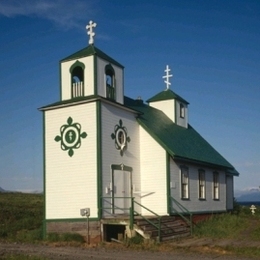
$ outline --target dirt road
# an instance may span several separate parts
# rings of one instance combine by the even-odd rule
[[[120,259],[127,260],[133,259],[166,260],[174,259],[185,260],[207,260],[212,259],[235,260],[244,260],[248,258],[241,258],[234,256],[226,255],[220,252],[216,252],[214,251],[201,254],[201,253],[184,250],[178,250],[171,252],[158,252],[130,250],[124,247],[119,245],[115,247],[111,248],[103,247],[76,247],[60,246],[42,245],[11,243],[0,243],[0,259],[5,259],[7,256],[20,254],[30,256],[41,256],[47,259],[52,260],[84,260],[88,259],[103,260],[116,260]]]

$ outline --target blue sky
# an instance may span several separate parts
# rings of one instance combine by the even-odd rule
[[[189,123],[240,172],[240,177],[235,179],[235,189],[239,190],[259,186],[260,182],[260,37],[260,0],[212,0],[208,1],[198,0],[143,1],[101,0],[90,1],[84,0],[0,0],[0,76],[1,80],[0,93],[0,187],[9,190],[42,190],[43,163],[42,150],[42,114],[36,109],[59,100],[59,76],[58,61],[88,45],[88,38],[85,27],[91,19],[97,23],[95,41],[96,46],[125,66],[125,95],[135,98],[139,96],[146,100],[166,88],[162,78],[166,65],[169,65],[174,76],[171,80],[171,89],[189,102]]]

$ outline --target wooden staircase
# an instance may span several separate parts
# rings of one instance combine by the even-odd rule
[[[187,222],[180,218],[175,216],[162,216],[161,219],[161,227],[160,234],[161,238],[160,241],[164,241],[171,240],[181,237],[183,237],[191,235],[191,228],[189,224]],[[156,229],[156,225],[158,227],[159,223],[158,218],[148,218],[147,217],[148,221],[145,219],[135,219],[134,224],[134,230],[146,239],[150,239],[158,241],[159,239],[159,232],[157,227]],[[148,222],[152,222],[154,224],[152,224]]]

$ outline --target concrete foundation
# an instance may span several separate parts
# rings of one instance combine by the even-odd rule
[[[102,241],[102,239],[101,226],[100,221],[89,221],[87,225],[87,221],[83,222],[69,221],[63,221],[61,222],[47,222],[46,225],[46,234],[51,233],[77,233],[84,237],[85,240],[90,243],[98,243]]]

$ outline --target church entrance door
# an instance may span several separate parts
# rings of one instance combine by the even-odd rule
[[[133,168],[122,165],[120,165],[121,168],[116,167],[112,168],[112,181],[113,185],[112,196],[113,214],[117,214],[115,215],[121,214],[125,215],[125,214],[129,215],[129,209],[131,205],[132,191],[131,186],[132,188],[132,169]]]

